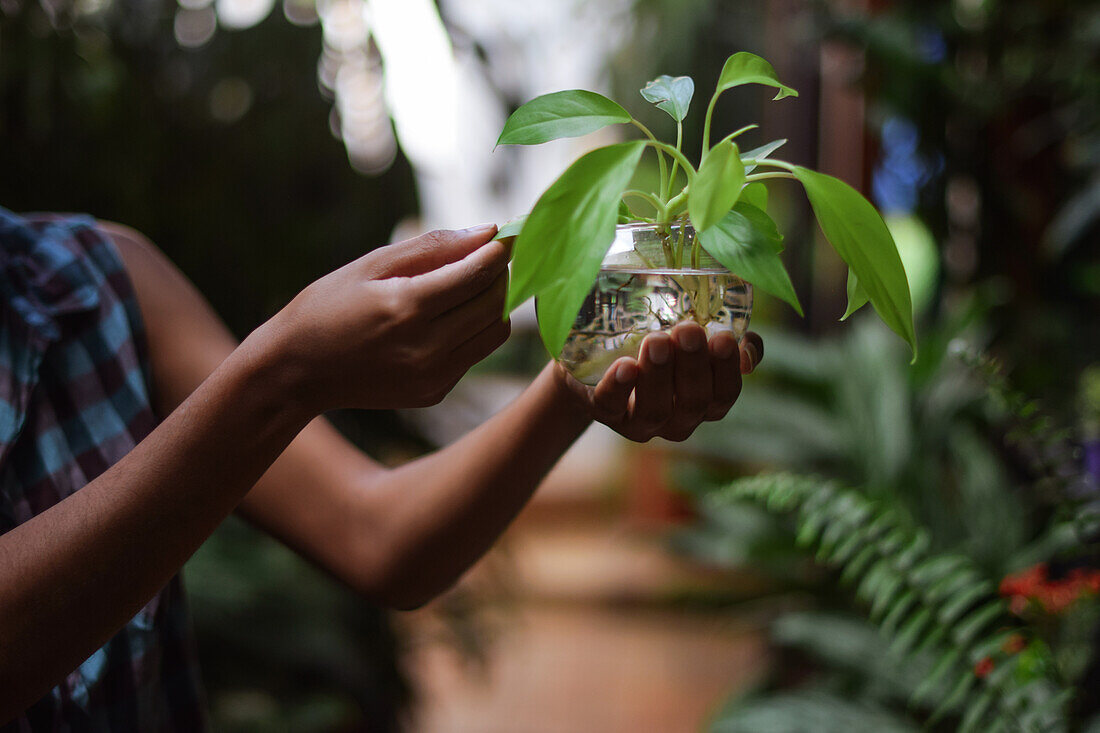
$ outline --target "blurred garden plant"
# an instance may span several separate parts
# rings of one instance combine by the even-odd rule
[[[1031,400],[1010,389],[997,363],[959,344],[984,317],[984,308],[969,308],[948,327],[929,333],[917,367],[911,369],[882,329],[864,320],[844,339],[814,344],[769,334],[771,384],[748,394],[738,417],[702,436],[693,446],[711,457],[785,465],[805,473],[768,474],[731,482],[703,481],[697,468],[687,471],[687,480],[698,492],[699,526],[677,537],[679,548],[707,560],[742,566],[762,558],[770,574],[816,596],[815,609],[782,614],[771,627],[775,643],[815,660],[818,671],[797,688],[777,684],[739,697],[715,720],[715,731],[786,730],[1075,730],[1085,723],[1086,691],[1096,664],[1094,639],[1100,627],[1100,573],[1096,569],[1096,479],[1084,469],[1076,443]],[[784,546],[809,551],[830,572],[824,577],[808,577]],[[862,377],[856,390],[836,373],[853,369]],[[837,594],[838,579],[855,597]]]
[[[657,224],[661,233],[665,262],[652,264],[673,269],[697,265],[701,248],[731,272],[790,304],[801,315],[803,311],[781,258],[782,237],[767,212],[767,181],[792,178],[802,184],[825,236],[849,268],[847,317],[869,301],[885,323],[916,351],[912,306],[905,271],[893,240],[878,211],[854,189],[838,179],[770,157],[786,140],[777,140],[742,154],[736,140],[756,124],[731,132],[711,147],[711,118],[721,93],[744,84],[761,84],[777,89],[775,100],[798,95],[795,90],[780,82],[770,62],[742,51],[727,58],[705,113],[701,158],[698,168],[682,154],[683,125],[695,89],[691,77],[659,76],[640,91],[643,97],[671,116],[678,126],[675,146],[659,140],[618,103],[591,91],[571,90],[542,95],[518,108],[507,121],[497,144],[538,144],[564,137],[584,135],[611,124],[633,124],[647,139],[606,146],[589,152],[568,168],[543,194],[526,218],[502,229],[501,237],[515,236],[512,273],[506,304],[506,313],[536,295],[540,329],[549,353],[558,355],[614,237],[615,223],[646,222]],[[627,189],[645,149],[654,149],[661,174],[657,192]],[[637,214],[625,201],[640,201],[651,209],[648,215]],[[685,224],[690,224],[698,236],[685,239]]]

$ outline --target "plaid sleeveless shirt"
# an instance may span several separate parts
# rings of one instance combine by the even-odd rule
[[[96,230],[89,217],[22,218],[0,207],[0,535],[27,521],[76,492],[124,456],[154,428],[157,421],[150,404],[150,371],[141,318],[132,285],[111,242]],[[114,636],[16,720],[0,727],[0,733],[42,731],[198,731],[208,727],[181,580],[178,575]]]

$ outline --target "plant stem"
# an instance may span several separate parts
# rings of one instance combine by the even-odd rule
[[[688,189],[686,186],[680,193],[668,200],[666,204],[666,213],[665,218],[668,219],[668,217],[679,213],[679,207],[683,205],[686,202],[688,194]]]
[[[672,190],[675,184],[676,175],[678,171],[679,161],[674,158],[669,178],[667,187],[664,192],[664,197],[667,201],[672,195]],[[682,152],[682,121],[677,120],[677,127],[676,149]]]
[[[654,140],[647,143],[669,154],[674,160],[678,161],[688,177],[689,186],[694,179],[696,171],[687,158],[681,152],[671,145],[658,141]]]
[[[657,232],[660,239],[665,258],[666,264],[670,269],[677,269],[675,255],[673,247],[669,240],[670,234],[670,230],[666,224],[659,224]]]
[[[745,126],[729,134],[722,139],[719,144],[728,140],[732,140],[738,137],[742,134],[746,132],[759,127],[756,123]]]
[[[710,100],[706,111],[703,131],[702,144],[702,150],[701,157],[705,156],[709,151],[710,147],[710,135],[711,121],[714,108],[718,98],[721,92],[717,90]]]
[[[660,184],[659,191],[664,192],[669,187],[666,163],[661,151],[661,146],[669,147],[660,142],[645,125],[632,117],[631,122],[633,124],[645,134],[654,145],[657,155],[660,174]]]
[[[659,218],[663,218],[667,216],[666,209],[666,205],[658,198],[652,194],[640,190],[630,189],[623,192],[622,196],[632,196],[644,200],[655,208]]]
[[[780,178],[793,179],[796,177],[792,174],[787,172],[766,172],[762,173],[757,173],[746,175],[746,182],[750,182],[769,179],[775,179]]]
[[[797,166],[781,160],[766,158],[761,158],[759,159],[744,159],[743,162],[745,165],[768,166],[781,168],[785,170],[793,172]]]

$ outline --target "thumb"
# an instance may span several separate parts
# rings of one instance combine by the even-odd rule
[[[491,240],[497,231],[496,225],[490,223],[459,230],[437,230],[375,250],[374,264],[377,268],[378,277],[410,277],[432,271],[451,263],[459,261]]]

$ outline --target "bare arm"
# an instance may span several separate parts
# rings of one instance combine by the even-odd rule
[[[500,243],[487,243],[492,229],[419,238],[399,247],[384,247],[311,285],[278,315],[251,335],[186,396],[171,414],[124,459],[68,498],[0,537],[0,723],[12,718],[104,643],[170,579],[194,550],[243,497],[303,427],[322,410],[338,405],[369,407],[436,402],[471,365],[504,341],[508,326],[500,321],[506,253]],[[367,376],[365,383],[350,380],[356,373]],[[168,384],[179,384],[169,369]]]
[[[239,505],[244,516],[369,597],[384,604],[404,608],[420,605],[448,586],[490,546],[524,504],[545,474],[591,420],[548,369],[516,402],[456,444],[394,470],[385,469],[350,444],[323,418],[314,419],[300,432]],[[155,401],[163,413],[173,409],[232,353],[237,343],[200,294],[157,250],[132,230],[107,225],[134,282],[147,329],[156,387]]]
[[[486,551],[528,499],[546,473],[595,415],[633,439],[643,440],[656,435],[683,440],[701,420],[722,418],[739,395],[742,368],[754,367],[755,357],[742,362],[734,339],[711,339],[709,355],[703,330],[691,324],[666,337],[647,341],[640,365],[629,359],[616,364],[624,373],[621,381],[611,377],[594,390],[570,381],[551,363],[515,402],[455,444],[396,469],[383,469],[342,438],[323,418],[315,419],[303,430],[239,505],[243,515],[367,596],[400,609],[418,606],[449,586]],[[184,398],[233,350],[234,340],[196,290],[161,254],[130,231],[113,231],[135,283],[148,328],[159,399],[167,411]],[[660,347],[667,352],[663,364],[652,363],[648,353]],[[688,353],[684,342],[694,335],[696,348]]]

